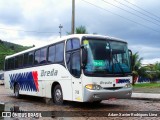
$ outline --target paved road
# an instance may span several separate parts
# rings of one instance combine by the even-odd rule
[[[4,105],[0,105],[0,110],[3,109],[7,110],[6,111],[14,109],[17,109],[23,111],[72,111],[71,113],[75,114],[74,113],[74,111],[80,112],[81,111],[85,113],[84,117],[54,117],[54,119],[64,119],[62,120],[69,119],[79,119],[84,120],[89,119],[93,120],[95,119],[97,120],[101,119],[105,119],[107,118],[105,117],[87,117],[89,116],[96,115],[93,113],[96,113],[98,111],[102,111],[103,114],[108,112],[112,112],[111,113],[115,111],[121,112],[130,111],[160,111],[160,101],[139,100],[125,99],[127,100],[120,99],[122,100],[106,100],[101,103],[97,105],[93,104],[88,104],[72,102],[66,102],[64,105],[60,106],[52,104],[47,104],[45,103],[43,98],[35,97],[23,96],[22,99],[17,99],[11,94],[6,90],[5,91],[4,86],[0,86],[0,104],[3,103],[4,103]],[[129,120],[138,119],[149,119],[147,120],[154,119],[158,119],[156,120],[160,119],[156,117],[107,117],[108,118],[107,119],[111,120],[116,119],[116,120],[123,119]],[[53,119],[51,118],[40,118],[43,119]],[[101,112],[98,113],[101,114]],[[102,116],[104,116],[103,115],[99,115]]]

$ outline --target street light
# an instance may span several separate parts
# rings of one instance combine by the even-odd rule
[[[72,0],[72,20],[71,33],[74,34],[75,24],[75,0]]]
[[[60,30],[59,34],[60,32],[60,39],[61,37],[61,29],[64,27],[60,24],[59,26]]]

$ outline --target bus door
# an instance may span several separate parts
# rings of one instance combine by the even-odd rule
[[[71,82],[72,86],[72,97],[73,101],[82,101],[82,86],[81,73],[81,69],[80,54],[79,40],[77,39],[72,39],[67,41],[66,56],[66,64],[69,71],[72,77],[70,78],[72,78]]]
[[[66,62],[67,62],[67,66],[70,73],[72,77],[71,76],[72,82],[71,81],[72,86],[72,97],[73,101],[82,101],[82,83],[80,75],[81,77],[81,71],[80,56],[80,51],[78,50],[76,51],[75,51],[71,53],[67,53],[67,58],[68,58]]]
[[[80,51],[74,51],[76,52],[72,53],[72,59],[71,63],[72,62],[71,66],[72,80],[73,97],[73,100],[78,101],[82,101],[82,80],[80,76],[81,76],[81,68],[80,64],[81,66],[80,61]]]

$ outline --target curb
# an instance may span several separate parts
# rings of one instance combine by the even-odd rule
[[[160,98],[160,94],[150,93],[132,93],[131,99],[135,99],[144,100],[156,100],[157,101],[158,100],[159,102]]]

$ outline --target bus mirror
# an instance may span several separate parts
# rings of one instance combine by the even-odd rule
[[[82,50],[82,60],[83,66],[85,66],[87,62],[87,59],[88,55],[86,47],[83,47]]]
[[[133,59],[132,58],[132,51],[130,49],[128,50],[130,59],[131,69],[132,70]]]

